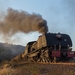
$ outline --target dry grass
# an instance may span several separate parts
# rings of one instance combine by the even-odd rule
[[[20,62],[16,63],[12,63],[10,67],[5,67],[1,69],[0,70],[0,75],[75,75],[75,66],[73,63],[72,66],[69,62],[69,64],[65,63],[67,64],[45,64],[31,63],[23,63]]]
[[[14,75],[15,74],[15,70],[13,69],[7,68],[9,69],[6,68],[4,68],[0,70],[0,75]]]

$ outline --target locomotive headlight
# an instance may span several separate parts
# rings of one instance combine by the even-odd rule
[[[70,52],[70,54],[74,54],[74,52]]]

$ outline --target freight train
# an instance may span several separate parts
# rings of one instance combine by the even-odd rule
[[[13,59],[14,60],[18,60],[23,59],[27,61],[38,62],[55,62],[64,61],[68,61],[72,60],[75,55],[75,51],[72,51],[72,41],[69,35],[65,34],[57,33],[46,33],[44,34],[39,36],[38,40],[37,41],[33,41],[28,43],[25,48],[25,52],[24,52]]]

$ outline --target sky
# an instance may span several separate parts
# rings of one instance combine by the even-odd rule
[[[10,0],[4,1],[6,0],[0,0],[0,12],[1,10],[0,14],[1,14],[5,13],[8,8],[12,8],[20,11],[25,11],[31,14],[33,13],[40,14],[47,22],[48,27],[49,31],[47,32],[55,33],[59,33],[57,32],[64,33],[70,35],[71,38],[73,43],[73,49],[75,49],[75,33],[74,35],[75,29],[75,0]],[[30,41],[37,40],[39,35],[41,35],[37,32],[31,32],[27,34],[20,32],[18,33],[17,33],[10,37],[10,36],[5,39],[4,40],[5,35],[1,34],[0,37],[1,35],[0,40],[2,42],[8,42],[9,40],[9,43],[18,44],[25,45]]]

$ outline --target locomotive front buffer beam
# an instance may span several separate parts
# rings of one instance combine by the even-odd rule
[[[66,52],[62,51],[64,52],[57,50],[53,50],[52,52],[52,56],[53,58],[66,59],[66,58],[70,60],[70,57],[72,60],[74,56],[75,58],[75,51],[66,51],[68,52],[64,51]]]

